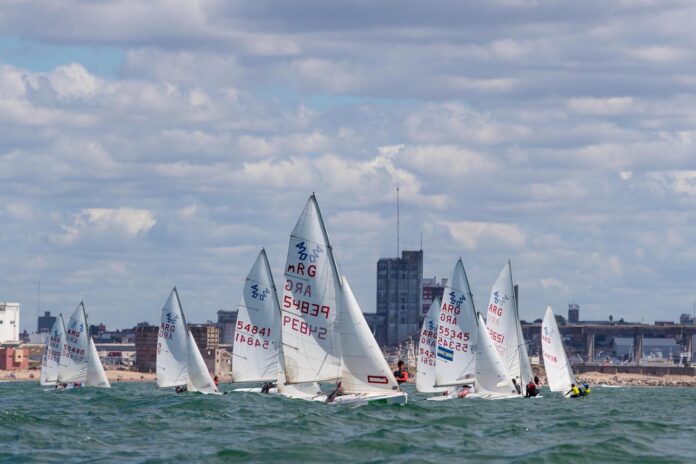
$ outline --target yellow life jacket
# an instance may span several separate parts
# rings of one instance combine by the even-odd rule
[[[586,396],[590,394],[591,393],[591,389],[588,387],[584,389],[584,395]]]
[[[573,395],[580,395],[579,387],[575,386],[573,387],[572,387],[571,391]]]

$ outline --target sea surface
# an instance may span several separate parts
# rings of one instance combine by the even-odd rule
[[[0,382],[0,463],[44,462],[59,463],[104,462],[129,463],[216,462],[484,462],[696,462],[696,388],[594,388],[591,397],[572,400],[544,390],[544,398],[489,401],[477,399],[431,402],[425,395],[413,394],[413,385],[406,388],[410,395],[407,406],[371,405],[351,408],[250,393],[232,393],[222,396],[206,396],[190,393],[178,395],[170,390],[157,390],[154,383],[115,383],[111,390],[87,389],[58,392],[44,389],[34,382]],[[222,390],[231,390],[231,385],[221,385]]]

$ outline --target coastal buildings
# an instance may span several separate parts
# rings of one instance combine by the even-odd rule
[[[157,343],[159,326],[143,323],[136,326],[135,339],[136,363],[136,370],[139,372],[156,372]]]
[[[234,336],[238,312],[236,311],[219,310],[217,313],[218,317],[217,325],[218,325],[220,337],[219,343],[225,345],[232,345],[234,342]]]
[[[19,341],[20,304],[15,302],[0,302],[0,343],[3,343],[11,341]]]
[[[50,311],[45,311],[43,316],[38,316],[37,321],[37,333],[48,333],[51,329],[56,320],[56,316],[52,316]]]
[[[424,318],[434,299],[438,298],[442,299],[445,287],[448,279],[443,277],[439,283],[436,276],[432,278],[423,278],[422,317]]]
[[[14,347],[2,347],[0,350],[0,370],[28,369],[29,365],[29,359],[24,348]]]
[[[391,346],[397,344],[418,331],[423,317],[423,251],[402,251],[402,256],[395,258],[382,258],[377,261],[377,289],[376,314],[366,316],[367,321],[378,343],[383,346]]]

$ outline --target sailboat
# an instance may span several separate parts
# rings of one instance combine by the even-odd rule
[[[440,314],[440,306],[441,302],[440,298],[435,298],[431,304],[425,317],[420,334],[417,358],[416,390],[421,393],[440,393],[447,390],[448,387],[435,387],[436,347],[437,349],[438,325]]]
[[[508,374],[504,363],[495,346],[481,314],[479,312],[478,317],[478,340],[476,352],[475,393],[468,396],[490,399],[515,398],[522,398],[517,392]]]
[[[542,323],[541,336],[541,344],[544,364],[547,380],[551,391],[555,392],[559,391],[565,393],[571,390],[571,385],[576,383],[575,377],[567,357],[555,316],[551,306],[548,306]]]
[[[281,329],[281,311],[274,282],[265,250],[262,249],[247,277],[242,298],[238,307],[238,312],[233,349],[232,383],[263,382],[276,385],[271,388],[266,388],[264,392],[296,398],[311,399],[322,393],[316,382],[295,385],[287,384],[284,369]],[[234,391],[262,392],[262,388],[239,388]]]
[[[398,390],[398,385],[371,333],[346,280],[340,274],[316,199],[312,193],[291,234],[285,270],[285,280],[281,305],[283,350],[286,379],[288,384],[328,381],[339,383],[344,394],[331,402],[338,404],[381,402],[402,404],[406,402],[406,394]]]
[[[476,311],[473,302],[473,297],[461,258],[456,262],[451,278],[445,287],[440,308],[436,352],[435,375],[435,388],[446,388],[446,394],[442,397],[435,397],[438,399],[458,397],[464,386],[472,386],[475,382],[476,358],[476,349],[478,334]]]
[[[62,315],[58,315],[51,329],[47,343],[44,352],[42,362],[42,366],[40,378],[40,385],[45,386],[53,386],[57,385],[60,366],[60,359],[65,337],[65,329]]]
[[[492,288],[488,306],[486,325],[490,337],[505,365],[506,370],[510,379],[515,379],[521,388],[525,388],[528,382],[534,379],[526,347],[522,333],[518,310],[517,297],[513,283],[510,261],[509,260],[501,271]]]
[[[186,391],[200,392],[205,394],[218,393],[218,389],[210,375],[204,360],[186,323],[176,287],[171,292],[162,310],[160,327],[158,333],[156,367],[157,385],[161,388],[186,386]]]
[[[106,376],[93,340],[88,334],[87,319],[83,302],[81,302],[70,317],[65,332],[65,339],[60,358],[58,376],[56,380],[58,384],[81,385],[105,388],[110,388],[110,384]]]

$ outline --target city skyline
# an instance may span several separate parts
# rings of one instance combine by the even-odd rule
[[[308,196],[315,191],[338,259],[363,310],[375,311],[377,259],[397,256],[395,189],[400,187],[402,250],[424,249],[424,276],[448,277],[457,258],[462,256],[479,311],[486,303],[491,285],[508,258],[520,291],[521,318],[539,319],[548,303],[563,311],[570,302],[579,302],[587,319],[674,320],[694,309],[693,266],[696,256],[688,238],[696,235],[695,75],[693,3],[598,1],[553,3],[500,0],[479,4],[445,1],[432,5],[388,1],[339,3],[327,10],[312,0],[295,2],[135,1],[89,3],[63,0],[53,7],[31,0],[0,5],[0,300],[22,302],[21,329],[36,310],[37,283],[41,281],[41,310],[68,313],[82,300],[92,318],[113,327],[155,320],[172,286],[179,287],[185,311],[195,320],[214,320],[216,310],[237,308],[245,275],[264,246],[276,278],[281,279],[289,234]]]

